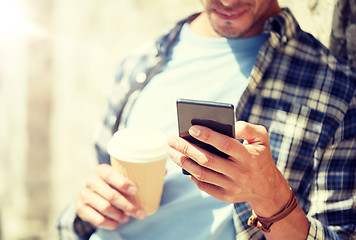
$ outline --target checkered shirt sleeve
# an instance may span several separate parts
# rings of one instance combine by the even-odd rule
[[[250,77],[250,82],[237,107],[237,119],[265,126],[269,134],[271,151],[276,165],[288,182],[298,199],[299,204],[306,214],[309,221],[309,227],[308,240],[321,240],[356,239],[356,104],[356,71],[350,67],[342,60],[334,56],[322,44],[309,34],[302,31],[289,10],[285,10],[280,14],[267,22],[264,31],[270,34],[270,38],[260,50],[259,55]],[[262,232],[247,225],[247,221],[252,211],[247,203],[236,203],[234,221],[237,235],[235,239],[251,239],[256,240],[265,239]]]

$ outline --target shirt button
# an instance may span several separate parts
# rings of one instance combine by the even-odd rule
[[[284,35],[282,37],[282,41],[285,45],[288,41],[288,37]]]
[[[114,115],[110,117],[110,121],[109,119],[111,125],[114,125],[116,122],[116,115],[115,117]]]
[[[136,78],[136,82],[140,83],[144,83],[146,81],[147,77],[146,73],[142,72],[141,72],[137,74]]]

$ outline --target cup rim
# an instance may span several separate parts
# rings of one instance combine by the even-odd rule
[[[166,158],[168,154],[167,152],[168,148],[167,139],[165,135],[159,131],[153,129],[147,128],[125,128],[117,131],[110,139],[108,143],[107,150],[108,154],[118,160],[126,162],[143,163],[157,161],[161,160]]]

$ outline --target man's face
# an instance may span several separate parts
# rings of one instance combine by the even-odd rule
[[[265,20],[270,16],[279,10],[278,3],[274,0],[201,0],[208,18],[212,27],[218,35],[228,38],[245,37],[249,37],[260,33]]]

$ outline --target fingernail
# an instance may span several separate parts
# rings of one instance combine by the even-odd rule
[[[131,195],[135,195],[137,192],[137,188],[133,186],[129,186],[131,187],[128,187],[127,192]]]
[[[122,223],[127,223],[130,219],[130,217],[126,215],[122,218],[122,222],[121,220]]]
[[[195,136],[199,136],[201,132],[201,131],[198,127],[194,126],[192,126],[189,130],[190,135]]]
[[[173,149],[174,147],[175,149],[178,144],[177,140],[174,138],[170,138],[168,141],[169,146],[173,147]]]
[[[146,215],[145,211],[141,210],[138,210],[135,215],[137,219],[140,219],[141,220],[145,218],[146,216]]]

